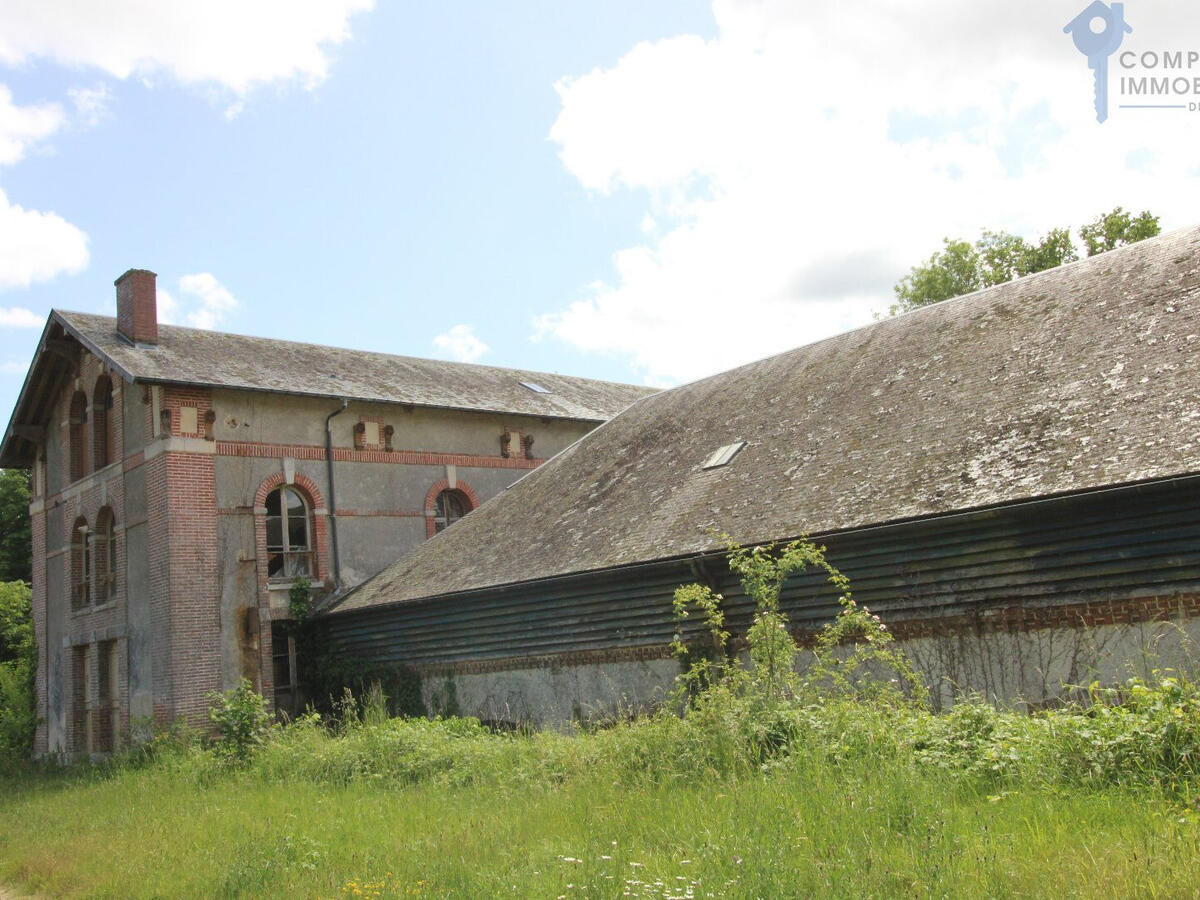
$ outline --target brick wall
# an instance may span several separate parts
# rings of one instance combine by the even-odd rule
[[[150,667],[152,675],[153,715],[156,722],[164,725],[171,717],[172,665],[170,639],[172,633],[170,596],[169,547],[160,537],[167,534],[170,526],[169,505],[168,460],[166,454],[153,457],[144,464],[147,516],[150,625]]]
[[[249,440],[211,440],[216,414],[211,390],[193,387],[129,385],[86,352],[81,352],[76,378],[65,385],[54,414],[51,441],[63,464],[47,475],[45,503],[53,507],[54,534],[49,534],[47,511],[34,516],[34,613],[42,651],[37,684],[39,711],[45,717],[61,695],[59,725],[38,727],[37,750],[45,752],[60,748],[82,752],[90,746],[127,743],[130,738],[130,676],[136,670],[136,706],[161,724],[178,719],[205,725],[209,693],[230,686],[221,682],[231,649],[245,650],[227,634],[231,623],[249,627],[222,605],[237,604],[235,612],[256,611],[259,624],[257,653],[263,694],[272,698],[271,595],[268,585],[261,504],[266,491],[285,481],[281,473],[259,483],[258,497],[232,510],[217,510],[217,458],[222,456],[248,473],[258,472],[265,460],[325,462],[325,447]],[[419,485],[421,495],[451,467],[479,470],[512,470],[513,479],[543,460],[495,455],[388,449],[384,416],[363,416],[379,428],[380,438],[357,450],[349,439],[333,453],[335,461],[413,467],[402,483]],[[113,515],[116,583],[110,600],[70,610],[72,532],[79,516],[94,530],[105,506]],[[251,548],[222,547],[218,516],[254,515],[256,595],[222,597],[224,577]],[[332,572],[329,520],[321,475],[313,471],[316,480],[297,470],[292,481],[311,501],[315,578],[329,584]],[[373,506],[360,499],[344,516],[430,519],[418,501],[404,509],[384,490]],[[102,647],[117,652],[116,678],[107,709],[100,709],[99,656]],[[137,569],[145,569],[146,584],[129,585],[127,527],[135,531],[139,547]],[[71,429],[70,403],[77,394],[86,398],[85,425]],[[49,566],[62,581],[61,597],[47,596]],[[96,403],[103,403],[105,378],[110,379],[114,402],[97,417]],[[128,601],[131,589],[144,614],[132,621]],[[68,461],[73,450],[83,477],[71,480]],[[52,641],[59,660],[53,673],[45,642]],[[481,500],[460,477],[458,484],[475,506]],[[289,399],[258,395],[267,409]],[[126,481],[139,509],[126,510]],[[144,440],[126,452],[126,435],[136,442],[140,431]],[[111,463],[96,469],[96,451]],[[482,499],[497,489],[489,483]],[[87,671],[75,671],[80,659]]]
[[[1027,632],[1052,628],[1090,628],[1109,625],[1133,625],[1146,622],[1167,621],[1181,617],[1200,616],[1200,594],[1154,596],[1096,602],[1067,602],[1059,604],[1020,605],[986,608],[964,615],[903,619],[892,622],[889,627],[898,641],[941,636],[950,633],[988,633]]]
[[[49,655],[47,651],[47,637],[46,514],[44,509],[39,509],[31,516],[32,546],[32,606],[34,633],[39,649],[35,683],[36,709],[38,722],[35,734],[34,751],[37,755],[49,752],[48,723],[49,718],[47,667],[49,663]]]
[[[100,745],[120,746],[128,735],[127,643],[122,637],[127,623],[124,526],[126,522],[121,405],[124,385],[96,357],[82,353],[75,378],[64,389],[55,410],[59,425],[61,471],[45,473],[46,495],[33,497],[33,579],[35,625],[39,647],[37,698],[40,722],[35,739],[36,753],[61,749],[81,753]],[[72,592],[79,579],[80,554],[72,552],[77,521],[83,520],[92,531],[111,513],[115,569],[112,590],[101,603],[92,584],[87,604],[73,609]],[[110,707],[116,706],[117,717],[107,716],[102,730],[98,730],[98,646],[101,641],[116,652],[116,690],[109,693]],[[60,696],[66,734],[52,735],[51,691]],[[56,596],[50,596],[48,589],[50,567],[57,567]],[[80,412],[78,399],[83,397],[86,426],[71,422]],[[50,661],[57,654],[63,671],[50,672]],[[104,548],[90,535],[92,554],[99,554]],[[48,527],[48,509],[56,513],[53,533]],[[104,399],[108,389],[112,391],[113,407],[108,409]],[[72,481],[72,466],[80,477]],[[93,736],[89,746],[88,726]]]
[[[220,689],[220,628],[217,529],[214,460],[211,454],[167,452],[165,458],[167,488],[165,500],[167,527],[164,533],[152,535],[152,542],[167,544],[168,579],[165,586],[170,619],[168,631],[172,703],[170,715],[200,724],[206,720],[209,692]]]

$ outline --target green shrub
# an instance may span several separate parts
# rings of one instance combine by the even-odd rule
[[[21,759],[30,756],[37,721],[35,703],[34,681],[37,657],[32,621],[32,596],[29,584],[21,581],[0,583],[0,758]]]
[[[298,626],[295,632],[302,686],[310,704],[324,715],[338,715],[340,701],[348,690],[356,697],[364,697],[376,683],[382,691],[390,714],[400,716],[424,716],[427,712],[423,699],[421,677],[415,670],[403,665],[382,663],[333,651],[325,622],[318,618],[308,619]]]
[[[265,741],[271,727],[271,716],[267,709],[267,701],[255,691],[249,681],[242,679],[238,687],[224,693],[214,692],[209,695],[210,704],[209,719],[217,727],[219,738],[215,746],[221,756],[239,763],[245,763],[256,749]]]
[[[26,663],[0,663],[0,757],[25,758],[30,755],[37,721],[34,698],[33,673]]]

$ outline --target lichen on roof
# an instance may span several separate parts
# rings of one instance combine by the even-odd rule
[[[603,421],[652,390],[638,386],[532,371],[393,355],[160,324],[157,346],[136,348],[117,334],[113,318],[72,312],[58,312],[69,328],[129,376],[140,380],[259,390],[461,409],[471,409]],[[545,384],[547,392],[533,392],[521,382]]]
[[[57,335],[68,335],[105,361],[129,381],[265,391],[287,394],[601,422],[655,390],[640,386],[532,371],[393,355],[159,324],[157,345],[134,345],[117,333],[114,317],[54,310],[42,338],[43,344]],[[29,466],[35,443],[16,435],[12,425],[30,424],[49,415],[51,396],[63,372],[63,363],[39,351],[18,400],[0,454],[2,465]],[[545,390],[535,392],[524,383],[536,383]]]
[[[840,531],[1200,471],[1200,228],[1190,228],[883,321],[644,399],[351,593],[336,611],[342,612],[715,550],[717,529],[744,543]],[[726,466],[705,470],[702,464],[721,446],[744,440],[748,445]]]

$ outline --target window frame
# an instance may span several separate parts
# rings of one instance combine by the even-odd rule
[[[113,407],[114,401],[112,379],[106,375],[102,375],[97,378],[93,390],[91,409],[91,465],[92,471],[97,471],[113,462],[114,449],[113,432]]]
[[[294,484],[282,484],[274,488],[265,496],[264,505],[267,510],[264,517],[267,577],[269,582],[278,583],[290,581],[297,577],[312,579],[318,577],[315,541],[315,522],[311,500]],[[284,499],[287,492],[293,493],[302,505],[306,544],[302,549],[291,545],[291,524],[294,520]],[[282,544],[271,545],[271,524],[273,519],[279,519],[279,532]],[[279,515],[271,514],[271,499],[275,494],[279,496]],[[272,560],[282,556],[281,571],[271,573]],[[294,566],[289,564],[289,560],[305,560],[304,571],[296,571]]]
[[[84,478],[89,473],[88,466],[91,459],[91,454],[87,439],[88,407],[87,395],[81,389],[73,393],[68,413],[68,441],[67,454],[68,484]]]
[[[91,586],[92,568],[90,539],[92,532],[83,516],[75,520],[72,532],[70,559],[70,568],[71,610],[76,611],[85,610],[92,605],[92,593]]]
[[[94,573],[92,595],[96,605],[108,604],[116,599],[116,572],[117,568],[116,545],[113,513],[109,507],[104,507],[98,516],[90,553],[89,555]]]
[[[434,500],[434,513],[433,520],[434,534],[438,534],[456,522],[470,513],[473,509],[470,499],[465,492],[455,488],[445,488],[439,491]],[[460,508],[459,514],[451,518],[448,511],[443,509],[443,498],[455,500]]]

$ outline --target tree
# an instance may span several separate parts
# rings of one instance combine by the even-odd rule
[[[967,242],[945,238],[943,250],[932,255],[925,265],[912,268],[911,273],[894,286],[898,301],[889,311],[894,314],[944,300],[979,289],[981,285],[980,256],[978,249]]]
[[[1112,212],[1100,216],[1094,221],[1080,228],[1080,235],[1085,245],[1089,257],[1160,234],[1159,218],[1146,211],[1135,217],[1118,206]]]
[[[0,760],[6,757],[27,757],[31,751],[36,721],[34,694],[34,675],[36,668],[37,653],[31,614],[31,592],[29,586],[21,580],[0,584]]]
[[[915,267],[893,287],[898,301],[888,309],[892,315],[905,312],[1080,259],[1069,228],[1051,229],[1038,243],[1031,243],[1019,236],[1006,232],[985,230],[974,244],[959,240],[944,239],[944,250],[935,253],[922,265]],[[1081,227],[1079,233],[1089,257],[1156,235],[1160,232],[1159,219],[1146,211],[1134,217],[1119,207]]]
[[[2,469],[0,473],[0,582],[21,580],[27,582],[31,581],[31,531],[29,511],[30,495],[29,472],[17,469]]]
[[[37,654],[32,618],[32,596],[29,584],[31,576],[31,531],[29,511],[30,493],[28,471],[6,469],[0,471],[0,758],[27,757],[31,751],[36,721],[34,688]]]

